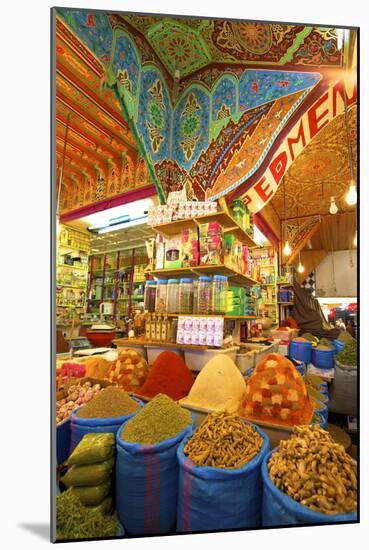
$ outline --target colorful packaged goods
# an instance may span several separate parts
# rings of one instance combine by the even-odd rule
[[[145,381],[149,370],[147,362],[139,353],[134,350],[125,350],[119,353],[117,360],[113,362],[108,372],[108,379],[129,391],[136,391]]]
[[[199,266],[199,244],[197,228],[188,228],[182,232],[182,266],[186,267]]]
[[[180,401],[183,405],[214,411],[227,411],[231,413],[238,412],[240,406],[246,394],[246,386],[244,378],[235,364],[226,354],[219,354],[208,361],[197,377],[193,386],[188,396]]]
[[[194,378],[191,372],[181,358],[174,352],[168,350],[159,354],[153,363],[151,367],[146,380],[139,392],[140,395],[151,398],[161,393],[166,395],[174,400],[178,400],[186,396],[190,390],[194,382]]]
[[[165,269],[174,269],[182,267],[182,234],[172,236],[168,240],[166,244],[165,255]]]
[[[224,259],[223,238],[223,230],[221,225],[218,222],[215,221],[199,225],[199,237],[200,259],[200,265],[206,265],[223,264]]]
[[[270,424],[289,426],[293,426],[297,424],[310,424],[313,412],[313,408],[303,379],[294,366],[287,358],[276,353],[265,355],[247,381],[246,396],[242,408],[242,414],[251,421],[258,422],[266,422]]]

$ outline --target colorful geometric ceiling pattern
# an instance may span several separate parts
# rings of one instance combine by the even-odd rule
[[[114,196],[151,184],[144,158],[137,150],[137,145],[126,120],[122,117],[121,107],[112,90],[101,85],[105,75],[103,63],[80,41],[69,27],[58,20],[56,30],[56,179],[59,184],[61,166],[64,164],[63,183],[60,194],[59,212],[63,214]],[[87,28],[86,35],[91,46],[95,45],[101,56],[105,56],[108,41],[96,42],[91,35],[92,26]],[[103,23],[108,20],[101,17],[92,20],[89,16],[86,21],[91,25],[98,20]],[[68,127],[64,162],[63,162],[65,139],[67,125]],[[106,27],[101,30],[105,36]]]
[[[91,12],[87,10],[59,9],[58,13],[103,65],[105,85],[113,91],[141,154],[146,159],[150,177],[156,184],[159,196],[163,201],[168,191],[180,188],[185,181],[198,198],[215,199],[238,187],[259,168],[279,134],[302,103],[320,81],[323,76],[313,68],[318,66],[337,67],[342,65],[343,50],[337,50],[337,37],[334,29],[319,29],[301,26],[170,17],[110,14]]]
[[[282,219],[286,219],[315,214],[327,214],[329,210],[330,198],[334,195],[336,204],[340,212],[350,211],[355,208],[346,204],[345,197],[351,177],[347,137],[344,114],[337,116],[328,124],[319,133],[305,148],[293,163],[285,175],[277,192],[271,200],[272,206],[279,212]],[[349,137],[352,148],[354,174],[357,181],[357,108],[354,104],[348,112]],[[284,213],[284,192],[286,203],[286,213]]]

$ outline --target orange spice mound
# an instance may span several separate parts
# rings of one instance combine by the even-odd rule
[[[276,353],[272,353],[265,356],[257,366],[253,374],[248,380],[246,388],[246,397],[241,408],[241,414],[253,422],[263,421],[272,424],[291,426],[298,424],[310,424],[313,408],[303,379],[294,366],[287,358]]]
[[[177,400],[181,399],[188,394],[194,382],[194,377],[184,362],[177,354],[169,350],[159,354],[152,365],[144,385],[140,389],[140,394],[147,397],[154,397],[160,393],[164,393],[172,399]]]

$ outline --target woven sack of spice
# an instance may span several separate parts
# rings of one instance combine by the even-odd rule
[[[118,517],[128,533],[133,535],[169,533],[175,529],[176,523],[178,484],[178,472],[177,449],[183,438],[191,431],[193,423],[191,414],[165,395],[159,394],[147,405],[117,433],[116,492],[116,506]],[[131,442],[138,439],[147,443]],[[175,434],[170,437],[164,437],[168,433]]]
[[[262,488],[261,471],[261,465],[264,457],[269,449],[269,438],[261,429],[254,425],[247,423],[248,426],[253,428],[261,446],[254,456],[241,467],[231,468],[223,468],[207,466],[197,466],[185,453],[186,445],[193,435],[187,437],[180,445],[177,453],[179,464],[179,480],[177,526],[177,532],[203,531],[240,528],[244,529],[257,527],[261,525]],[[220,449],[224,449],[227,456],[227,444],[225,440],[220,444]],[[237,456],[239,452],[237,448]]]
[[[335,362],[335,373],[334,378],[329,388],[329,398],[328,405],[329,411],[348,415],[357,416],[357,367],[340,363],[336,357]]]
[[[331,461],[333,456],[338,457],[338,462],[335,466],[336,474],[332,474],[334,467],[325,467],[323,451],[329,453],[329,449],[334,443],[318,441],[311,443],[307,442],[306,450],[306,458],[300,447],[295,461],[291,447],[283,460],[283,446],[288,445],[289,439],[281,442],[281,446],[268,453],[264,458],[261,469],[263,485],[262,514],[262,526],[285,526],[289,525],[350,522],[354,522],[358,519],[356,510],[339,513],[335,510],[347,497],[349,489],[356,491],[357,482],[351,466],[352,460],[347,454],[344,458],[341,451],[336,448],[329,457]],[[346,462],[345,467],[349,473],[346,478],[344,492],[342,485],[342,475],[347,476],[342,461]],[[297,430],[319,430],[322,428],[316,427],[299,426]],[[286,458],[296,464],[296,470],[292,464],[286,465],[282,463]],[[286,487],[290,491],[294,491],[294,498],[284,492]],[[300,444],[303,437],[297,433],[296,444]],[[272,478],[279,484],[280,488],[273,482]],[[314,466],[320,469],[314,473]],[[317,447],[317,452],[314,448],[315,443]],[[349,487],[347,483],[354,483]],[[282,446],[282,455],[279,454]]]
[[[111,433],[116,434],[119,428],[128,420],[137,413],[143,404],[139,399],[129,397],[122,389],[111,386],[102,391],[100,394],[83,407],[74,411],[71,416],[71,423],[70,427],[71,433],[70,452],[72,452],[84,436],[89,433]]]

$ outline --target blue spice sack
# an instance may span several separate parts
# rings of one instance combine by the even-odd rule
[[[76,414],[79,408],[72,412],[70,419],[71,420],[70,427],[71,436],[70,437],[70,454],[87,433],[112,433],[116,434],[119,428],[132,417],[140,411],[140,409],[131,414],[125,416],[106,418],[83,418],[76,415]],[[143,402],[133,397],[131,398],[136,401],[143,407]]]
[[[357,520],[357,513],[330,515],[320,513],[313,511],[297,502],[281,491],[274,485],[269,476],[267,465],[272,453],[275,449],[267,454],[263,461],[261,472],[262,472],[263,490],[262,517],[262,526],[281,526],[301,524],[335,523],[340,522],[349,522]]]
[[[116,437],[117,445],[116,476],[116,507],[119,520],[124,526],[127,533],[132,534],[162,534],[167,533],[175,529],[176,521],[178,486],[178,472],[177,449],[183,438],[192,431],[192,423],[175,437],[167,439],[155,445],[144,445],[127,442],[121,439],[119,430]]]
[[[261,465],[264,457],[269,449],[269,438],[261,429],[253,425],[264,440],[261,450],[249,463],[238,469],[223,469],[205,466],[198,467],[184,454],[183,449],[188,440],[193,434],[185,439],[178,448],[177,454],[180,468],[178,501],[177,532],[198,531],[257,527],[261,525],[262,486],[261,473]]]

